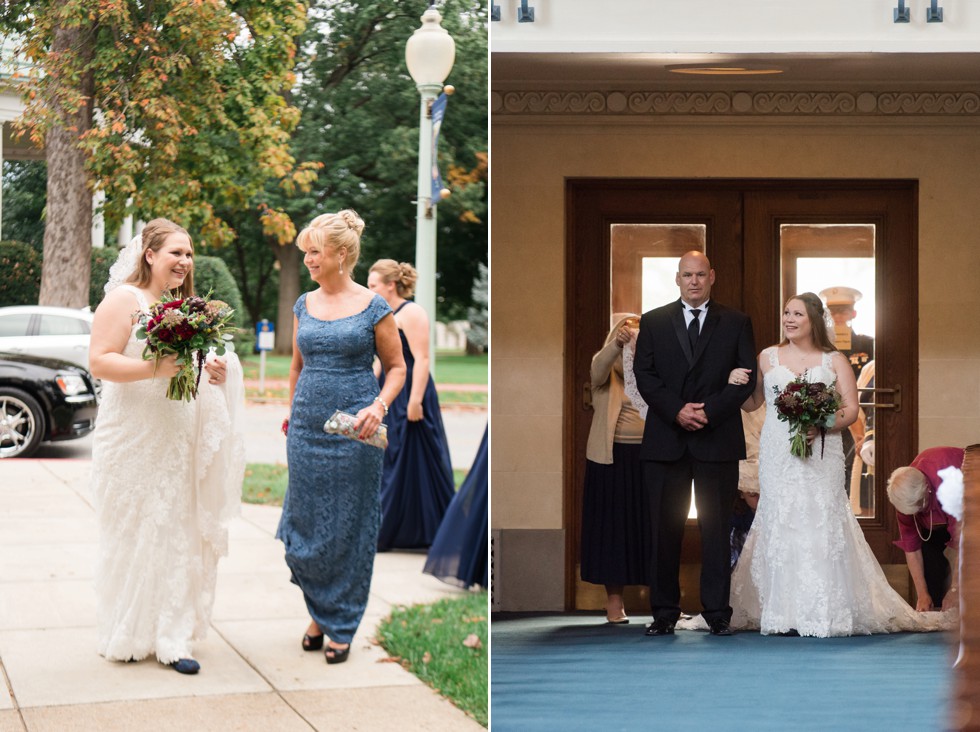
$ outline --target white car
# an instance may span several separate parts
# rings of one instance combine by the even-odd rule
[[[0,308],[0,352],[5,352],[60,359],[71,362],[88,369],[90,335],[93,316],[89,309],[76,309],[57,307],[25,305]]]

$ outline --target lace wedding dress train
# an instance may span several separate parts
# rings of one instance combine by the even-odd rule
[[[732,578],[731,603],[733,610],[732,627],[757,628],[764,634],[784,633],[794,630],[805,636],[841,636],[908,631],[929,631],[950,628],[956,620],[951,613],[918,613],[889,584],[850,508],[844,488],[844,458],[840,433],[828,434],[822,452],[819,441],[814,444],[814,454],[808,460],[792,456],[789,447],[789,424],[778,420],[774,404],[775,395],[797,376],[778,361],[778,348],[767,349],[771,369],[763,376],[767,412],[761,435],[759,468],[760,498],[757,512]],[[836,378],[828,352],[820,366],[807,372],[807,381],[833,384]]]
[[[244,401],[241,367],[235,354],[227,353],[227,382],[221,386],[211,385],[203,374],[197,399],[191,403],[166,399],[166,379],[150,379],[127,383],[105,382],[93,444],[92,489],[100,535],[96,580],[99,653],[110,660],[139,660],[153,654],[164,664],[192,656],[190,643],[205,636],[213,603],[218,558],[228,553],[227,523],[238,512],[244,467],[244,446],[239,427]],[[132,358],[141,358],[144,343],[135,339],[135,326],[123,354]],[[148,306],[140,290],[123,285],[135,292],[144,311]]]

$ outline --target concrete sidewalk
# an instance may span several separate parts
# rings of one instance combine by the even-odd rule
[[[217,595],[209,637],[194,648],[203,670],[196,676],[183,676],[149,659],[136,664],[108,663],[96,654],[93,572],[97,535],[88,489],[90,460],[6,460],[0,463],[0,718],[0,732],[118,732],[133,730],[245,731],[374,730],[483,730],[478,724],[394,662],[386,662],[385,651],[371,642],[377,625],[393,606],[436,601],[462,592],[420,572],[426,557],[421,553],[385,553],[377,556],[367,612],[347,663],[328,667],[322,653],[303,653],[299,643],[308,621],[300,590],[289,582],[281,544],[273,538],[280,510],[243,504],[242,517],[232,523],[230,555],[220,563]]]
[[[286,441],[281,432],[282,419],[288,415],[288,409],[285,404],[248,401],[245,408],[244,434],[248,462],[276,464],[286,464]],[[451,461],[454,468],[469,470],[480,445],[488,420],[488,414],[486,408],[458,409],[449,408],[441,411],[448,439]],[[79,439],[42,444],[35,458],[72,458],[87,459],[91,457],[93,434]]]

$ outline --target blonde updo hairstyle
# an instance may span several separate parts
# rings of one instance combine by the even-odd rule
[[[909,515],[917,514],[923,510],[922,505],[929,487],[926,477],[920,470],[912,467],[900,467],[893,471],[887,483],[887,494],[890,501],[898,512]]]
[[[156,253],[162,248],[167,237],[174,233],[184,234],[190,242],[190,236],[186,230],[170,220],[163,218],[156,218],[147,223],[141,232],[142,248],[133,273],[127,278],[126,283],[142,288],[147,287],[152,279],[152,271],[146,257],[146,252],[150,250]],[[193,266],[185,277],[181,286],[173,293],[182,298],[194,295],[193,272]]]
[[[305,253],[313,245],[321,250],[346,248],[346,255],[342,263],[346,274],[351,277],[360,255],[360,240],[365,224],[356,212],[349,208],[336,213],[327,213],[316,217],[297,237],[296,246]]]
[[[415,287],[418,277],[418,271],[410,264],[405,262],[399,263],[391,259],[382,259],[375,262],[370,269],[370,272],[377,272],[385,284],[393,282],[396,284],[396,290],[399,297],[410,298],[414,295]]]

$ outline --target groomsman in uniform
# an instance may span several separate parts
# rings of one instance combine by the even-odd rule
[[[836,347],[849,359],[855,374],[855,378],[859,377],[862,369],[874,356],[874,339],[869,336],[856,334],[850,324],[856,316],[855,303],[862,298],[862,293],[855,288],[843,286],[822,289],[819,295],[826,303],[833,319],[835,329],[834,338]]]

